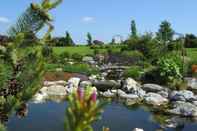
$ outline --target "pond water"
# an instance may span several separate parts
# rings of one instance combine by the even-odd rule
[[[106,106],[102,115],[102,120],[97,121],[93,126],[94,130],[97,131],[102,131],[102,127],[104,126],[106,127],[110,127],[111,131],[132,131],[132,129],[137,128],[135,127],[142,128],[146,131],[163,131],[163,130],[168,131],[196,131],[197,129],[197,124],[196,124],[192,122],[182,123],[184,124],[177,128],[167,128],[162,130],[158,122],[155,122],[153,114],[148,111],[146,111],[143,107],[129,108],[117,102],[112,102]],[[64,131],[64,124],[65,110],[67,105],[66,102],[61,102],[59,103],[51,101],[48,101],[48,102],[36,104],[36,103],[29,102],[28,105],[28,113],[26,117],[22,118],[20,118],[15,115],[11,116],[8,123],[7,122],[8,131]]]

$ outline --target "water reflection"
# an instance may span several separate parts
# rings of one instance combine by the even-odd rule
[[[138,105],[132,106],[126,106],[123,101],[117,100],[112,100],[105,108],[105,110],[102,116],[102,120],[97,121],[93,126],[95,131],[102,131],[103,126],[108,127],[113,131],[118,131],[122,130],[126,131],[130,131],[135,128],[142,128],[146,131],[197,131],[197,119],[195,118],[190,119],[176,116],[171,116],[159,113],[152,112],[149,107],[145,106]],[[43,103],[37,104],[30,102],[27,104],[23,104],[17,111],[16,115],[10,117],[8,124],[8,130],[13,131],[28,131],[42,130],[43,131],[64,131],[64,125],[65,113],[66,105],[65,98],[57,97],[52,96],[50,100]]]
[[[20,108],[18,108],[16,112],[16,116],[19,118],[23,118],[27,116],[28,114],[28,104],[24,103],[23,103]]]

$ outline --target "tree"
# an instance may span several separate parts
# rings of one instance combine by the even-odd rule
[[[116,44],[115,38],[112,38],[111,42],[109,43],[113,45]]]
[[[137,31],[136,24],[134,20],[132,20],[131,23],[131,37],[137,37]]]
[[[95,45],[101,46],[104,45],[104,42],[99,40],[94,40],[93,43]]]
[[[172,41],[174,33],[174,31],[171,27],[171,25],[168,21],[164,20],[166,21],[161,22],[160,27],[157,33],[156,34],[158,39],[159,39],[165,42],[165,43],[169,41]]]
[[[8,33],[8,37],[14,39],[4,48],[7,55],[6,59],[0,59],[0,81],[0,95],[1,93],[0,102],[1,112],[5,113],[5,115],[10,114],[10,112],[21,104],[29,100],[41,87],[43,79],[44,71],[45,73],[44,67],[45,61],[40,48],[38,46],[42,48],[46,42],[49,37],[48,37],[53,29],[53,27],[50,22],[52,21],[51,14],[50,16],[49,11],[57,6],[63,0],[57,0],[52,2],[49,0],[43,0],[41,4],[36,4],[32,3],[29,7],[18,20],[15,25],[11,27]],[[45,36],[39,39],[41,40],[36,39],[36,33],[40,31],[46,24],[50,27],[47,32],[42,35]],[[37,41],[34,43],[33,41]]]
[[[65,42],[65,46],[73,46],[74,44],[74,43],[68,31],[66,33]]]
[[[88,31],[87,36],[87,43],[89,46],[93,44],[92,39],[92,37],[90,33]]]
[[[185,43],[184,43],[186,48],[197,48],[197,37],[193,34],[186,34],[185,39]]]

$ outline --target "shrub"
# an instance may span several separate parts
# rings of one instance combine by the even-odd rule
[[[175,59],[169,58],[161,58],[157,63],[158,68],[159,76],[164,83],[169,84],[173,84],[177,81],[181,81],[182,77],[183,77],[181,73],[181,69],[180,65],[176,63],[177,62],[173,60]]]
[[[94,49],[94,55],[96,55],[100,53],[101,52],[97,49]]]
[[[148,33],[140,37],[134,38],[132,38],[128,40],[125,42],[128,46],[128,49],[126,50],[137,50],[143,54],[145,58],[149,60],[149,61],[153,61],[158,59],[159,58],[161,53],[161,49],[163,48],[162,45],[157,42],[155,38],[152,37],[152,34]]]
[[[53,53],[53,51],[52,47],[48,46],[49,45],[44,45],[42,49],[42,55],[45,57],[51,57]]]
[[[143,69],[141,68],[143,67],[135,66],[131,66],[129,69],[125,70],[124,75],[124,77],[130,77],[135,79],[136,80],[140,80],[142,76],[144,73]]]
[[[72,55],[68,52],[64,51],[64,52],[60,54],[59,58],[61,62],[61,63],[65,63],[67,61],[64,59],[69,59],[71,56]]]
[[[83,56],[77,53],[73,53],[75,54],[72,54],[72,59],[76,60],[77,61],[81,61]]]
[[[133,62],[137,64],[138,63],[142,60],[144,59],[144,57],[142,53],[138,51],[124,51],[120,54],[124,57],[129,59],[133,59],[131,60],[135,61]]]
[[[95,68],[93,68],[87,64],[76,64],[72,65],[68,64],[66,64],[63,66],[63,70],[66,72],[79,73],[89,75],[93,74],[97,74],[98,72],[99,71]]]

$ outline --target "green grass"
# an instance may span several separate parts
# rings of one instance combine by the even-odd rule
[[[98,73],[98,69],[96,68],[94,68],[90,66],[87,64],[81,64],[77,63],[79,64],[72,64],[74,65],[66,64],[46,64],[45,66],[45,70],[49,72],[55,72],[56,70],[56,68],[62,68],[64,72],[77,73],[89,75],[93,74],[97,74]]]
[[[63,53],[63,52],[67,52],[71,54],[71,55],[75,53],[77,53],[83,56],[88,55],[93,55],[94,53],[94,49],[89,48],[91,47],[85,46],[78,46],[74,47],[53,47],[53,50],[55,54],[59,55]],[[100,53],[101,52],[102,53],[107,52],[108,49],[106,48],[102,49],[98,49]],[[113,50],[111,51],[118,51],[121,49],[117,47],[116,49],[115,47],[111,49]]]
[[[193,60],[197,60],[197,48],[187,48],[187,53],[189,57]]]

